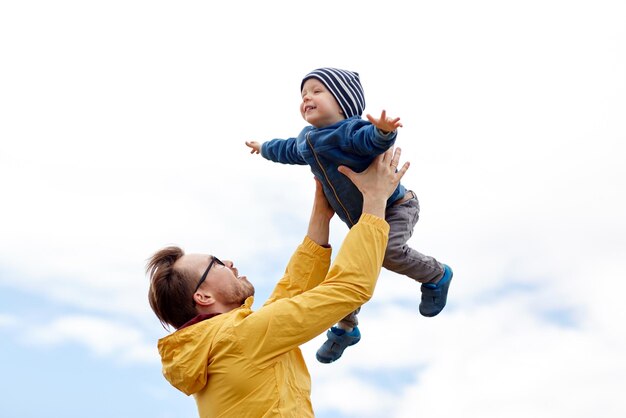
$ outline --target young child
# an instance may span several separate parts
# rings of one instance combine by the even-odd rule
[[[300,110],[302,117],[311,125],[304,128],[296,138],[275,139],[262,143],[251,141],[245,142],[252,152],[277,163],[308,165],[322,184],[326,198],[339,217],[350,228],[359,220],[362,208],[362,195],[350,180],[338,171],[338,166],[345,165],[358,172],[365,170],[375,157],[384,152],[394,144],[398,128],[402,126],[399,118],[388,118],[384,109],[379,119],[366,115],[369,122],[361,118],[365,105],[364,95],[358,73],[334,68],[319,68],[306,75],[300,85],[302,99]],[[450,267],[409,247],[407,242],[419,217],[419,204],[415,194],[400,184],[387,202],[386,220],[390,226],[389,238],[383,265],[387,269],[409,277],[421,283],[421,300],[419,311],[424,316],[431,317],[437,315],[445,306],[449,287],[453,274]],[[340,358],[346,348],[359,342],[361,335],[358,327],[357,310],[344,318],[327,332],[327,340],[317,352],[316,357],[321,363],[330,363]]]

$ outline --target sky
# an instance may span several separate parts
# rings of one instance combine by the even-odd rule
[[[158,249],[169,244],[230,259],[257,286],[256,309],[262,305],[306,231],[315,186],[308,167],[278,165],[249,154],[243,141],[293,137],[306,125],[298,112],[301,77],[313,69],[329,65],[359,72],[365,91],[367,113],[402,117],[397,143],[412,166],[402,182],[420,198],[421,216],[409,244],[454,268],[447,308],[434,319],[418,315],[419,284],[383,269],[373,298],[359,314],[362,341],[329,366],[314,360],[323,335],[301,347],[312,377],[312,400],[317,418],[388,418],[472,416],[489,417],[626,417],[626,402],[618,389],[626,387],[626,310],[624,303],[626,268],[626,5],[625,1],[395,1],[236,1],[1,1],[0,5],[0,407],[1,418],[59,417],[63,418],[197,417],[194,400],[177,391],[163,378],[155,342],[167,334],[148,306],[145,261]],[[348,228],[335,218],[331,224],[331,244],[338,249]]]

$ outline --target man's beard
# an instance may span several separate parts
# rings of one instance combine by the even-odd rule
[[[255,289],[253,285],[246,279],[239,279],[238,283],[239,285],[231,291],[229,296],[228,294],[228,299],[233,302],[240,304],[240,305],[244,303],[247,298],[255,295]]]

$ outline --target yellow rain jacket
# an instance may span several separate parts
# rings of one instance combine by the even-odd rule
[[[311,382],[309,373],[299,347],[323,332],[371,298],[381,266],[387,243],[389,226],[383,219],[364,213],[359,222],[349,231],[333,264],[329,270],[331,250],[318,245],[306,237],[293,254],[284,275],[263,307],[254,313],[251,309],[253,298],[249,297],[241,307],[183,328],[159,340],[158,346],[162,361],[164,376],[173,386],[188,395],[194,395],[201,418],[227,417],[314,417],[310,399]]]

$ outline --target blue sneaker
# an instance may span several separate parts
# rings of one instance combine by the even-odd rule
[[[433,317],[440,313],[446,305],[448,290],[453,274],[452,269],[448,266],[444,264],[444,274],[438,283],[426,283],[421,285],[421,290],[422,294],[421,298],[421,302],[419,306],[419,310],[422,315],[428,317]]]
[[[354,327],[352,331],[348,333],[344,330],[333,326],[327,333],[327,340],[318,350],[316,354],[317,360],[322,363],[331,363],[339,359],[347,347],[354,345],[360,341],[361,337],[358,327]]]

